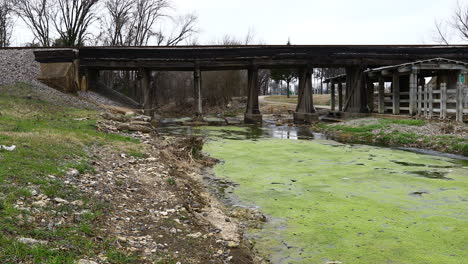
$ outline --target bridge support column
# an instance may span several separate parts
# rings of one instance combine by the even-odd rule
[[[330,82],[331,86],[331,92],[330,90],[331,96],[331,110],[334,111],[335,111],[336,105],[336,99],[335,88],[335,84],[334,82]]]
[[[194,89],[195,109],[195,114],[197,118],[202,118],[203,113],[202,104],[203,102],[201,89],[202,85],[202,77],[201,70],[197,67],[196,66],[194,73]]]
[[[417,113],[418,107],[417,102],[418,104],[418,90],[417,92],[418,86],[418,75],[416,71],[414,71],[410,74],[409,81],[409,115],[414,117]]]
[[[397,71],[393,73],[392,88],[392,101],[393,105],[392,110],[393,115],[399,115],[400,113],[400,77]]]
[[[365,78],[364,77],[364,68],[359,66],[352,67],[346,67],[346,76],[346,100],[344,108],[344,111],[348,112],[361,113],[369,113],[368,104],[368,98]]]
[[[300,69],[299,77],[298,104],[296,110],[294,114],[294,122],[299,124],[303,123],[310,124],[318,121],[318,115],[313,104],[312,79],[312,69],[308,67],[303,67],[305,68]]]
[[[343,111],[343,85],[341,81],[339,81],[338,84],[338,97],[339,111]]]
[[[248,69],[248,94],[247,109],[244,118],[245,123],[255,124],[262,123],[262,116],[259,109],[259,95],[258,72],[258,68],[255,66],[253,66]]]
[[[144,68],[146,69],[141,69],[141,86],[143,98],[143,104],[144,114],[150,116],[151,116],[153,111],[152,107],[152,103],[151,82],[151,70]]]

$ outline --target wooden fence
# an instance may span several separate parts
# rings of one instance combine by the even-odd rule
[[[447,119],[449,114],[455,114],[456,121],[463,122],[463,115],[468,113],[468,90],[466,86],[459,84],[456,89],[447,89],[447,83],[440,83],[440,90],[434,90],[434,85],[431,84],[427,85],[427,89],[423,90],[423,86],[419,86],[417,92],[417,98],[414,99],[417,105],[417,114],[427,118],[431,118],[439,116],[440,119]]]
[[[411,114],[412,112],[429,119],[438,117],[441,119],[448,119],[450,114],[455,116],[456,121],[463,122],[464,118],[464,115],[468,115],[468,87],[460,83],[458,84],[456,89],[447,89],[447,83],[441,83],[438,91],[435,85],[429,84],[424,87],[422,86],[418,86],[416,91],[408,92],[402,92],[397,95],[390,93],[386,93],[380,98],[384,99],[379,104],[380,113],[382,113],[386,110],[392,110],[393,114],[398,114],[402,111],[407,111]],[[398,96],[399,100],[394,100],[394,96]]]

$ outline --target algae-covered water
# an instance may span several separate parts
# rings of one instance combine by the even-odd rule
[[[204,131],[209,139],[204,148],[205,153],[223,161],[213,168],[216,176],[236,183],[233,196],[244,205],[258,208],[269,217],[262,229],[250,229],[247,235],[255,241],[256,248],[275,263],[325,263],[329,261],[339,261],[343,263],[397,263],[417,264],[438,263],[468,263],[468,162],[437,156],[424,155],[407,151],[359,145],[347,145],[324,139],[319,135],[297,131],[291,128],[272,129],[266,128],[205,128],[198,131]],[[311,140],[291,140],[301,138]]]

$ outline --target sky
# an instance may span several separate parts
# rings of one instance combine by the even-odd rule
[[[320,0],[172,0],[174,9],[177,14],[188,13],[196,13],[199,18],[199,26],[198,44],[215,44],[220,42],[225,35],[233,36],[242,40],[249,31],[253,32],[256,44],[284,44],[290,39],[292,44],[430,44],[434,43],[434,19],[446,19],[450,17],[453,10],[458,0]],[[17,29],[13,37],[13,45],[21,45],[31,40],[32,36],[27,28],[21,21],[17,21]],[[459,43],[458,39],[453,39],[453,43]]]

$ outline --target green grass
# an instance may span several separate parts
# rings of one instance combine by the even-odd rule
[[[17,145],[16,151],[0,151],[0,263],[41,263],[45,264],[74,263],[81,258],[92,257],[104,252],[108,254],[110,263],[133,263],[133,258],[118,254],[110,239],[98,242],[94,238],[98,233],[99,220],[107,206],[96,199],[82,195],[79,190],[63,182],[62,177],[69,168],[74,168],[83,173],[94,171],[87,153],[86,149],[92,146],[109,146],[127,152],[138,148],[138,141],[132,138],[99,132],[95,124],[99,114],[95,111],[62,106],[56,102],[49,102],[34,96],[30,99],[23,95],[35,93],[27,84],[19,84],[14,86],[0,87],[0,145]],[[39,207],[39,213],[34,213],[14,207],[18,200],[29,204],[33,201],[31,195],[32,189],[51,198],[60,198],[70,201],[81,200],[85,204],[80,207],[69,205]],[[75,210],[80,211],[85,210],[89,211],[80,218],[65,223],[50,230],[38,221],[27,222],[23,220],[31,216],[50,220],[62,213],[71,213]],[[17,242],[17,237],[25,237],[48,241],[48,245],[29,246]],[[88,119],[80,121],[81,117]]]
[[[315,126],[320,130],[331,131],[335,135],[336,139],[351,143],[361,143],[370,144],[374,143],[385,146],[412,146],[421,148],[432,149],[444,152],[459,154],[468,156],[468,144],[467,140],[452,135],[434,136],[420,135],[413,133],[405,133],[395,130],[391,132],[375,132],[379,130],[389,130],[392,125],[419,126],[426,124],[426,120],[410,119],[395,119],[381,118],[375,123],[366,124],[350,126],[348,125],[341,125],[319,124]]]

